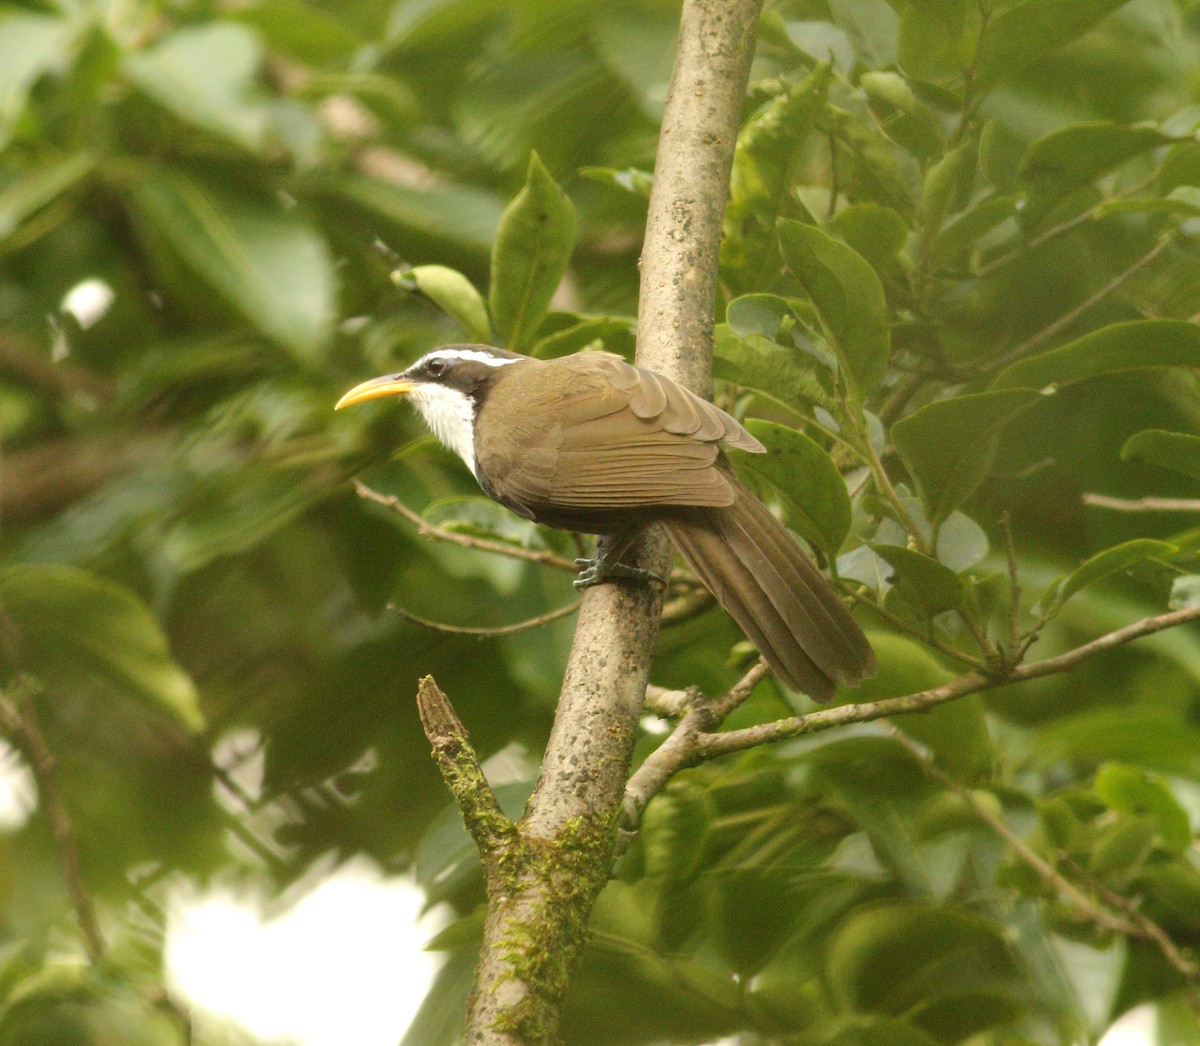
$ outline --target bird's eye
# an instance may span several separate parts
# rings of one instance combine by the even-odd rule
[[[442,375],[446,370],[449,364],[445,358],[434,358],[427,363],[427,368],[430,374],[436,377]]]

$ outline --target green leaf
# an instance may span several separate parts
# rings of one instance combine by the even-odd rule
[[[1191,845],[1192,835],[1188,814],[1163,781],[1138,767],[1108,763],[1097,772],[1094,784],[1095,793],[1112,809],[1135,816],[1149,816],[1156,822],[1159,835],[1168,846],[1177,852],[1184,852]]]
[[[986,89],[1013,74],[1045,54],[1060,49],[1089,30],[1110,13],[1125,4],[1129,0],[1024,0],[1002,10],[991,19],[981,40],[976,58],[975,79],[979,88]]]
[[[916,904],[892,903],[855,910],[838,928],[829,945],[827,975],[832,994],[842,1008],[851,1011],[903,1016],[945,1042],[956,1042],[1014,1018],[1023,1010],[1030,988],[1009,947],[1002,927],[981,916],[952,908]]]
[[[899,22],[896,12],[883,0],[827,0],[835,21],[845,32],[865,64],[874,67],[891,65],[896,59],[896,40]]]
[[[1121,458],[1125,461],[1142,461],[1195,478],[1200,479],[1200,437],[1191,434],[1153,430],[1144,430],[1129,438],[1121,448]]]
[[[530,349],[530,354],[539,358],[549,359],[581,350],[596,342],[608,343],[609,351],[618,351],[622,343],[633,343],[635,326],[632,319],[620,317],[578,317],[578,322],[540,338]],[[542,331],[547,326],[543,322]]]
[[[255,27],[272,46],[287,51],[309,64],[319,66],[347,62],[366,41],[353,31],[348,21],[317,5],[299,0],[272,0],[238,7],[222,12],[222,16]]]
[[[797,410],[806,402],[826,403],[828,399],[812,368],[798,350],[788,348],[762,335],[738,336],[728,324],[718,324],[715,331],[714,372],[716,377],[752,390],[777,402],[792,410]]]
[[[1134,539],[1098,553],[1085,561],[1073,571],[1052,583],[1039,602],[1045,607],[1060,606],[1081,590],[1114,574],[1125,570],[1148,558],[1170,556],[1180,551],[1175,545],[1152,539]]]
[[[419,188],[360,175],[340,173],[313,179],[311,189],[332,197],[335,208],[349,203],[367,212],[371,221],[385,220],[406,241],[405,250],[445,251],[447,245],[473,256],[487,254],[495,240],[503,208],[501,202],[490,193],[464,185],[445,184]]]
[[[264,145],[272,111],[257,79],[264,55],[258,35],[251,27],[230,22],[215,22],[207,25],[187,26],[175,30],[148,49],[126,56],[124,72],[143,92],[187,122],[221,136],[249,150],[257,151]]]
[[[968,20],[968,0],[937,0],[936,4],[912,3],[904,8],[900,25],[898,45],[898,62],[901,69],[910,76],[922,81],[947,84],[959,78],[970,63],[970,50],[976,34],[974,20]]]
[[[834,559],[850,528],[851,506],[844,479],[827,453],[815,442],[801,432],[762,419],[750,419],[745,427],[769,449],[766,455],[738,455],[741,467],[768,481],[781,495],[785,520],[830,559]]]
[[[603,18],[594,19],[591,23],[591,35],[599,57],[613,74],[624,83],[645,114],[656,124],[660,122],[673,64],[677,31],[675,20],[667,16],[665,10],[652,7],[611,8]]]
[[[790,86],[761,106],[739,131],[733,160],[720,254],[722,275],[736,291],[756,290],[768,285],[780,268],[779,248],[775,227],[780,214],[797,214],[798,206],[790,196],[806,140],[815,129],[818,116],[825,109],[832,71],[828,63],[820,63],[804,80]]]
[[[1030,144],[1020,167],[1020,178],[1041,192],[1065,192],[1087,183],[1129,159],[1175,140],[1155,127],[1122,125],[1111,121],[1098,121],[1059,129],[1036,140]]]
[[[486,304],[474,286],[461,272],[442,265],[425,265],[394,273],[393,278],[399,285],[418,290],[432,301],[445,313],[461,325],[473,342],[483,343],[490,342],[491,334]]]
[[[653,176],[651,172],[637,168],[616,169],[611,167],[587,166],[580,169],[578,173],[582,177],[600,184],[609,185],[644,199],[649,199],[653,183]]]
[[[825,1046],[943,1046],[943,1041],[923,1031],[908,1020],[896,1018],[857,1016],[825,1019],[804,1028],[804,1041]]]
[[[64,68],[72,57],[76,28],[64,19],[10,8],[0,13],[0,150],[8,144],[17,121],[23,113],[30,90],[40,77],[51,71]]]
[[[850,247],[859,253],[877,270],[884,270],[895,266],[898,258],[907,241],[909,229],[903,217],[895,209],[871,202],[845,206],[835,216],[832,223],[834,229]]]
[[[77,152],[63,159],[22,171],[20,175],[0,188],[0,241],[7,240],[26,218],[53,201],[89,173],[95,167],[96,157],[88,152]]]
[[[992,382],[992,389],[1035,388],[1063,385],[1104,374],[1150,367],[1178,366],[1191,368],[1200,367],[1200,325],[1181,320],[1149,319],[1117,323],[1092,332],[1053,350],[1013,364],[1000,372]]]
[[[929,556],[898,546],[872,543],[869,547],[892,567],[895,573],[892,579],[900,596],[925,620],[929,620],[938,614],[961,606],[965,597],[965,588],[961,579],[955,572]]]
[[[939,266],[951,261],[970,248],[987,233],[1018,214],[1021,197],[1017,195],[1002,195],[989,198],[966,210],[944,225],[930,249],[930,259]]]
[[[1200,780],[1200,730],[1182,721],[1175,712],[1164,708],[1105,707],[1064,717],[1040,726],[1032,741],[1034,751],[1048,764],[1064,760],[1111,760],[1138,766],[1160,773]]]
[[[21,564],[0,571],[0,607],[15,630],[21,668],[46,681],[49,686],[76,686],[90,675],[100,676],[125,693],[165,711],[195,732],[203,728],[204,720],[192,680],[171,657],[163,631],[139,599],[129,590],[75,567],[58,564]]]
[[[944,704],[922,713],[902,715],[893,718],[894,725],[929,749],[939,765],[961,780],[973,782],[988,772],[994,759],[982,702],[973,696]],[[955,677],[927,647],[907,636],[888,632],[872,632],[870,639],[880,665],[876,676],[863,682],[851,695],[855,702],[870,702],[915,693],[944,684]]]
[[[526,185],[504,212],[492,253],[489,303],[494,327],[512,349],[522,351],[532,343],[538,325],[546,313],[552,297],[567,269],[575,238],[576,219],[574,207],[534,153],[530,160]]]
[[[890,340],[887,308],[882,286],[870,264],[854,250],[813,226],[783,218],[777,228],[784,258],[791,272],[803,283],[835,345],[848,389],[859,401],[877,387],[886,373]]]
[[[645,873],[648,877],[679,881],[692,878],[700,869],[709,826],[717,813],[710,791],[686,779],[676,778],[646,806],[639,830],[644,850]]]
[[[241,311],[262,333],[288,347],[303,363],[315,362],[332,335],[336,309],[333,265],[324,240],[297,216],[270,204],[216,189],[177,171],[150,168],[133,187],[133,199],[140,216],[203,279]]]
[[[933,238],[941,229],[946,215],[953,210],[955,200],[976,159],[976,144],[966,139],[929,168],[922,185],[921,211],[923,224],[927,235]]]
[[[1001,392],[975,393],[929,403],[895,424],[892,434],[896,449],[916,484],[931,521],[937,524],[974,492],[987,475],[995,456],[1000,435],[1006,425],[1039,399],[1040,394],[1029,389],[1009,389]]]

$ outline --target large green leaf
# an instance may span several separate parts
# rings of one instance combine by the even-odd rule
[[[917,487],[932,522],[938,523],[973,493],[986,476],[994,459],[1000,434],[1006,425],[1039,399],[1040,394],[1028,389],[1008,389],[1003,391],[970,394],[932,402],[895,424],[892,434],[895,446]]]
[[[851,506],[844,479],[827,453],[809,437],[793,429],[766,420],[750,419],[746,428],[769,449],[766,455],[739,455],[740,466],[768,481],[781,495],[785,520],[830,559],[835,558],[850,528]]]
[[[898,43],[898,64],[905,73],[919,80],[934,83],[948,83],[961,76],[970,63],[970,52],[977,30],[976,20],[968,16],[974,5],[965,0],[937,0],[936,3],[912,3],[903,7]]]
[[[1200,479],[1200,437],[1191,434],[1156,430],[1144,430],[1129,438],[1121,449],[1122,461],[1144,461],[1154,465]]]
[[[1090,181],[1128,159],[1175,140],[1155,127],[1119,125],[1109,120],[1071,126],[1050,133],[1036,140],[1029,146],[1021,165],[1021,179],[1042,191],[1056,190],[1065,191]]]
[[[1152,557],[1165,557],[1176,553],[1180,550],[1172,544],[1152,539],[1134,539],[1093,555],[1074,570],[1053,582],[1039,602],[1044,606],[1060,606],[1079,591],[1114,574],[1127,569]]]
[[[982,703],[976,696],[945,703],[926,712],[896,716],[890,722],[929,749],[937,764],[961,780],[972,782],[987,773],[994,759]],[[924,644],[907,636],[890,632],[873,632],[870,637],[879,665],[877,675],[847,694],[856,702],[869,702],[915,693],[944,684],[955,676]]]
[[[128,55],[124,64],[125,73],[145,93],[185,121],[226,138],[252,151],[263,147],[270,121],[270,107],[257,79],[263,58],[261,42],[253,29],[230,21],[178,28],[146,50]]]
[[[1017,72],[1043,55],[1062,47],[1089,30],[1110,13],[1125,4],[1129,0],[1023,0],[1000,11],[991,18],[982,37],[976,58],[975,79],[980,88],[987,88]]]
[[[1000,372],[992,382],[992,389],[1036,388],[1073,383],[1102,374],[1151,367],[1176,366],[1193,368],[1200,367],[1200,325],[1182,320],[1150,319],[1117,323],[1089,333],[1063,346],[1015,363]]]
[[[788,348],[761,334],[738,335],[729,324],[718,324],[714,333],[714,373],[716,377],[755,391],[795,411],[808,402],[825,403],[829,400],[811,365],[807,365],[799,350]]]
[[[142,603],[129,590],[75,567],[58,564],[20,564],[0,571],[0,607],[15,633],[15,650],[20,663],[9,669],[26,670],[54,685],[75,685],[92,675],[100,677],[139,700],[161,708],[195,731],[205,725],[192,680],[171,657],[165,635]]]
[[[871,543],[870,548],[891,566],[895,572],[892,579],[899,594],[920,616],[927,620],[942,612],[961,607],[965,596],[965,588],[961,578],[952,570],[929,556],[899,546]]]
[[[176,171],[150,169],[139,179],[132,194],[140,216],[204,280],[244,314],[261,332],[287,347],[304,362],[317,360],[332,334],[336,311],[333,263],[323,238],[297,216],[278,205],[221,190]]]
[[[1192,843],[1192,834],[1188,815],[1165,782],[1138,767],[1108,763],[1097,772],[1094,784],[1095,793],[1111,808],[1132,816],[1148,816],[1153,819],[1164,842],[1177,852],[1184,852]]]
[[[566,271],[574,245],[576,221],[574,206],[552,178],[535,153],[530,160],[526,185],[505,211],[492,252],[489,303],[494,327],[512,349],[520,351],[532,344],[537,327],[546,313],[553,295]]]
[[[832,339],[840,360],[847,385],[853,395],[864,397],[876,388],[886,373],[890,341],[887,307],[881,283],[868,262],[853,249],[829,236],[816,227],[784,218],[778,225],[779,242],[788,268],[804,285]]]
[[[384,236],[389,238],[396,233],[406,241],[399,244],[402,253],[418,249],[423,253],[444,254],[448,246],[472,256],[486,256],[494,241],[503,210],[501,201],[489,192],[465,185],[439,184],[419,188],[397,182],[346,173],[333,173],[314,178],[310,186],[323,195],[332,197],[335,207],[348,203],[366,212],[374,223],[385,222]]]
[[[8,238],[26,218],[53,201],[92,170],[97,159],[89,152],[79,152],[26,170],[0,188],[0,242]]]
[[[75,30],[71,23],[62,18],[25,11],[10,7],[0,13],[0,149],[7,145],[15,124],[24,109],[30,90],[40,77],[51,71],[65,67],[72,56]]]
[[[815,127],[817,116],[825,107],[831,74],[830,65],[821,63],[808,77],[781,92],[755,112],[739,132],[731,170],[730,195],[725,214],[721,256],[722,272],[735,280],[737,289],[748,290],[760,288],[779,267],[778,245],[774,226],[779,213],[793,213],[787,194],[806,139]]]
[[[837,929],[828,952],[828,979],[834,997],[846,1010],[903,1016],[945,1042],[954,1042],[1013,1019],[1025,1008],[1030,989],[1013,955],[1002,927],[981,916],[951,908],[937,908],[921,904],[895,903],[856,911]]]

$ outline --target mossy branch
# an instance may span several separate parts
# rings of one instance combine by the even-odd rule
[[[449,701],[432,676],[425,676],[419,681],[417,696],[418,711],[425,734],[431,745],[435,762],[462,815],[465,827],[487,862],[494,860],[499,852],[512,844],[516,834],[516,826],[503,812],[488,782],[465,728]]]

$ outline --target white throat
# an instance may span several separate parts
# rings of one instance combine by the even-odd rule
[[[474,427],[474,406],[472,400],[462,392],[443,385],[431,383],[418,383],[407,396],[415,406],[434,435],[444,446],[458,454],[473,474],[475,474]]]

